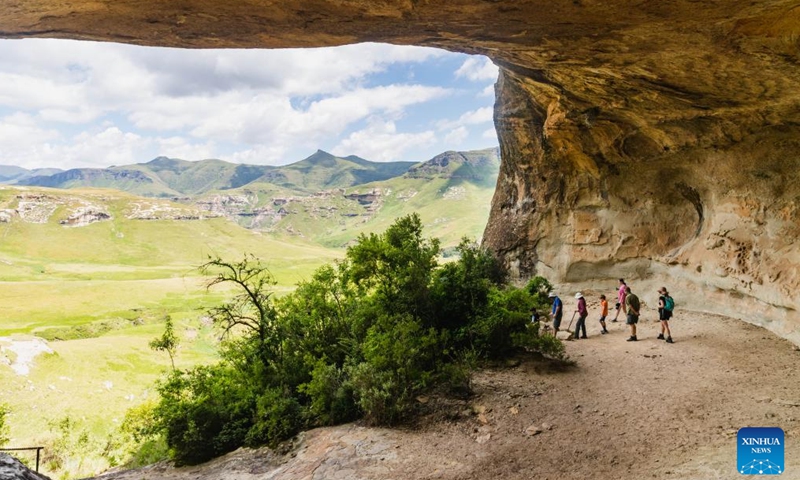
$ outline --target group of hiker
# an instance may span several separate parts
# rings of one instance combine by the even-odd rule
[[[626,341],[637,341],[637,326],[641,312],[641,302],[624,280],[620,278],[617,292],[616,313],[611,322],[617,322],[621,311],[625,316],[626,323],[630,328],[630,336]],[[658,306],[658,312],[661,325],[661,332],[656,338],[660,340],[664,340],[668,343],[674,343],[670,332],[669,320],[672,316],[674,305],[674,301],[664,286],[658,290],[659,295]],[[577,307],[573,316],[578,315],[578,317],[573,336],[574,339],[587,339],[586,321],[588,314],[586,299],[582,293],[578,291],[575,295],[577,302]],[[563,318],[564,306],[563,302],[555,292],[550,292],[549,297],[551,304],[552,325],[554,330],[554,335],[558,333]],[[600,303],[601,311],[599,321],[602,328],[601,334],[608,334],[606,319],[608,315],[608,302],[605,295],[600,295]],[[535,311],[533,321],[538,321],[538,315]]]

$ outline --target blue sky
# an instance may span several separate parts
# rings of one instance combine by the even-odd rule
[[[498,145],[491,117],[497,69],[488,59],[426,48],[368,44],[332,48],[285,50],[184,50],[62,40],[27,39],[23,40],[0,40],[0,164],[26,167],[100,167],[145,162],[159,155],[195,160],[214,158],[240,163],[280,165],[295,162],[321,149],[343,156],[353,154],[375,161],[424,161],[445,150],[470,150]]]

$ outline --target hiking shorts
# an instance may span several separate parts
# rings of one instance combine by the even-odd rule
[[[672,311],[665,309],[661,309],[659,313],[659,317],[661,321],[665,321],[669,320],[672,316]]]
[[[628,312],[627,317],[626,324],[630,325],[634,325],[638,323],[639,318],[638,316]]]
[[[553,318],[553,328],[557,330],[558,329],[559,329],[561,324],[562,316],[557,316]]]

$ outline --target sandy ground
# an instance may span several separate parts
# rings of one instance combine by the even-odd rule
[[[567,342],[567,351],[577,366],[563,370],[553,369],[538,359],[524,358],[518,366],[482,371],[474,379],[475,396],[461,403],[451,403],[420,426],[389,430],[365,428],[355,424],[313,430],[301,436],[291,454],[279,456],[266,451],[241,451],[201,467],[175,469],[163,464],[143,470],[118,473],[110,477],[118,480],[191,479],[508,479],[562,480],[567,479],[739,479],[736,469],[736,431],[743,426],[780,426],[786,433],[786,470],[780,479],[800,479],[800,353],[795,346],[758,327],[719,316],[681,312],[672,320],[674,345],[656,340],[658,321],[640,321],[639,342],[625,342],[629,332],[623,323],[609,323],[610,334],[601,336],[594,315],[587,322],[590,339]]]

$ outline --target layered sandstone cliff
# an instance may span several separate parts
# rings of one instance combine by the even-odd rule
[[[795,240],[800,232],[800,177],[800,8],[794,0],[741,1],[643,0],[452,0],[299,0],[294,2],[186,0],[178,3],[149,0],[84,1],[80,0],[13,0],[0,11],[0,36],[14,38],[37,36],[77,38],[182,47],[261,47],[318,46],[373,41],[432,46],[490,56],[501,68],[495,112],[503,163],[485,239],[522,279],[537,272],[566,283],[609,285],[608,278],[632,277],[648,290],[661,282],[673,285],[685,306],[732,314],[763,324],[800,344],[800,248]]]

